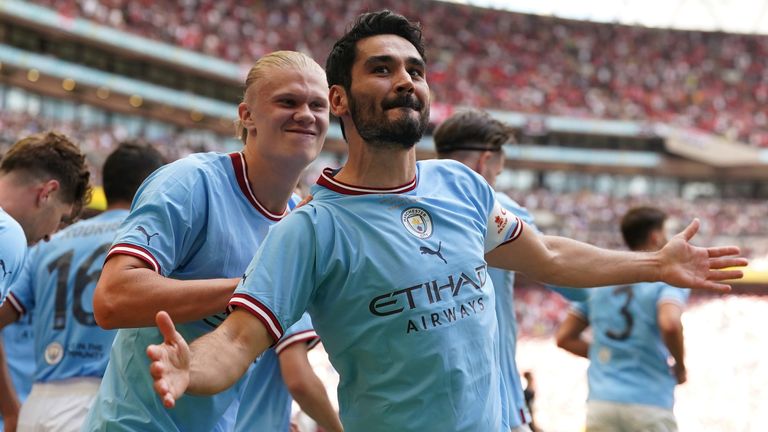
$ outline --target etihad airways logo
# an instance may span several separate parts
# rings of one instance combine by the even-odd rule
[[[487,267],[485,264],[475,268],[473,273],[469,274],[462,272],[457,275],[449,275],[443,280],[433,280],[393,291],[374,297],[369,304],[369,311],[374,315],[380,317],[393,316],[416,309],[428,309],[425,313],[417,316],[409,315],[409,319],[404,324],[406,333],[424,331],[476,315],[484,311],[486,307],[486,296],[482,289],[485,285],[487,280]],[[434,305],[440,303],[446,303],[446,307],[435,309]],[[460,297],[462,301],[457,303],[455,297]]]

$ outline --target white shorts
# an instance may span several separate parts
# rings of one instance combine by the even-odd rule
[[[21,407],[18,424],[17,432],[79,432],[95,397],[102,379],[91,377],[81,377],[46,383],[34,383],[28,397]]]
[[[510,429],[510,432],[532,432],[529,425],[525,424],[518,426]]]
[[[587,417],[586,432],[677,432],[678,430],[673,412],[664,408],[646,405],[618,403],[603,401],[587,401]]]

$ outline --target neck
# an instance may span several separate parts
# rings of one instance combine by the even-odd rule
[[[130,209],[130,202],[120,200],[122,201],[108,202],[106,210],[106,211],[115,210],[126,210]]]
[[[348,161],[335,177],[339,181],[352,185],[379,188],[394,188],[412,181],[416,173],[416,155],[414,146],[410,149],[394,148],[385,148],[373,147],[358,137],[350,140]]]
[[[243,152],[247,168],[247,179],[256,198],[266,209],[275,214],[282,214],[285,210],[305,166],[294,165],[277,163],[273,161],[267,161],[256,153],[254,146],[246,146]]]
[[[29,189],[21,182],[19,178],[12,173],[0,175],[0,207],[7,213],[16,220],[20,221],[24,216],[22,209],[28,206],[35,198]]]

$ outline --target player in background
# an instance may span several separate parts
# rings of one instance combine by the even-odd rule
[[[76,145],[65,136],[54,132],[48,132],[28,136],[16,142],[2,158],[0,165],[0,304],[4,299],[10,287],[21,272],[27,247],[47,238],[58,229],[60,224],[68,221],[78,214],[87,196],[89,175],[84,156]]]
[[[504,161],[503,145],[513,142],[514,138],[512,129],[486,112],[475,109],[467,109],[452,115],[435,129],[433,137],[438,158],[457,160],[472,169],[483,177],[491,187],[495,188],[496,179],[503,169]],[[501,377],[504,383],[502,397],[503,424],[506,430],[522,432],[531,431],[527,425],[531,420],[531,415],[526,406],[521,382],[515,359],[516,349],[517,329],[514,306],[514,272],[489,267],[488,275],[493,282],[496,295],[496,314],[498,325]],[[496,191],[495,197],[499,204],[533,228],[533,217],[528,210],[503,193]]]
[[[647,431],[652,432],[677,431],[673,410],[675,385],[686,382],[683,334],[681,316],[689,291],[658,282],[599,288],[591,291],[588,301],[574,304],[571,311],[558,330],[556,338],[558,346],[574,354],[590,359],[588,372],[587,432]],[[634,251],[658,251],[667,241],[664,226],[666,214],[657,208],[639,207],[629,210],[621,222],[621,232],[628,247]],[[587,341],[582,332],[592,326],[592,341]]]
[[[192,155],[165,166],[150,176],[140,189],[108,255],[94,295],[94,314],[99,325],[106,328],[119,328],[99,392],[84,426],[84,430],[163,431],[192,431],[231,430],[234,424],[240,385],[214,396],[190,397],[171,411],[166,409],[157,400],[152,388],[152,378],[145,373],[149,363],[145,354],[146,344],[162,342],[162,336],[153,325],[156,311],[166,310],[181,323],[180,330],[190,341],[212,331],[225,319],[228,300],[257,248],[271,226],[284,218],[298,200],[292,193],[303,170],[320,153],[328,127],[327,82],[322,68],[305,54],[281,50],[267,55],[257,61],[248,74],[244,99],[238,110],[244,149],[230,154],[209,153]],[[305,393],[323,397],[303,402],[315,404],[304,411],[321,413],[316,420],[336,416],[324,391]],[[251,403],[251,395],[245,394],[245,403]],[[323,424],[332,430],[332,422]]]
[[[465,109],[452,115],[435,129],[433,137],[438,158],[457,160],[472,169],[483,177],[491,187],[495,188],[496,179],[503,169],[505,157],[502,146],[514,143],[513,129],[480,109]],[[532,423],[532,416],[525,399],[519,372],[515,361],[517,336],[517,327],[514,303],[515,273],[492,267],[487,270],[496,291],[496,314],[499,326],[500,364],[506,392],[505,403],[502,407],[506,421],[511,431],[528,431],[526,424]],[[533,215],[503,192],[495,191],[495,197],[500,205],[518,217],[537,232]],[[569,300],[584,300],[588,291],[584,290],[547,286]]]
[[[342,421],[346,430],[371,432],[401,430],[498,431],[502,429],[494,291],[485,271],[487,264],[527,274],[536,279],[562,285],[589,286],[657,279],[711,289],[729,289],[717,281],[742,275],[738,270],[716,271],[723,267],[747,264],[745,259],[732,257],[739,248],[698,248],[687,243],[699,226],[695,221],[658,253],[609,251],[559,237],[537,235],[499,206],[487,181],[456,161],[416,161],[414,146],[429,123],[429,94],[420,28],[399,15],[384,11],[362,15],[333,48],[326,65],[330,86],[331,111],[340,118],[349,148],[349,160],[339,171],[325,170],[312,191],[314,199],[270,230],[229,304],[236,309],[217,330],[188,346],[166,313],[160,312],[156,319],[165,341],[146,350],[153,362],[150,367],[161,402],[170,407],[196,394],[218,393],[233,385],[257,356],[273,343],[307,310],[340,377],[339,394]]]
[[[1,337],[0,348],[0,364],[5,360],[6,367],[0,369],[0,374],[6,374],[0,381],[11,385],[0,385],[0,399],[13,402],[14,412],[9,418],[5,418],[0,413],[0,430],[13,431],[18,421],[18,412],[31,390],[34,374],[35,363],[33,330],[31,316],[25,316],[13,323],[4,327],[0,333]],[[0,308],[5,308],[8,302],[4,302]]]
[[[78,213],[87,197],[89,176],[84,156],[76,145],[63,135],[53,132],[48,132],[28,136],[19,140],[3,155],[0,164],[0,303],[2,303],[15,280],[21,275],[28,245],[32,245],[54,233],[62,222],[68,222]],[[3,347],[0,343],[0,415],[7,422],[16,423],[20,406],[19,396],[23,396],[32,384],[26,378],[32,367],[29,356],[32,350],[29,328],[20,323],[6,329],[3,333],[12,352],[8,355],[11,360],[14,380],[8,374]],[[18,396],[15,387],[20,390]]]
[[[34,383],[29,397],[22,406],[18,424],[19,430],[50,431],[78,431],[94,397],[108,360],[108,354],[115,332],[103,330],[97,326],[91,312],[93,293],[106,253],[114,238],[118,226],[127,215],[129,206],[137,189],[147,176],[162,165],[164,159],[154,148],[144,145],[126,143],[120,146],[107,157],[103,169],[104,188],[108,201],[108,210],[90,219],[80,221],[55,234],[50,241],[39,244],[31,248],[24,271],[14,284],[6,302],[0,308],[0,327],[34,314]]]
[[[327,432],[343,431],[338,415],[331,407],[324,384],[314,372],[307,356],[308,351],[319,343],[320,339],[314,330],[309,315],[305,313],[297,323],[290,327],[272,349],[267,350],[258,360],[241,392],[241,401],[237,415],[235,432],[265,431],[289,431],[291,422],[291,399],[296,400],[303,411]],[[320,410],[314,401],[324,401]]]

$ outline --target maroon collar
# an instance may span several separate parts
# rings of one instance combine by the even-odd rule
[[[365,187],[350,185],[339,181],[334,178],[335,170],[329,168],[325,168],[318,179],[317,184],[338,193],[348,195],[384,194],[398,194],[408,192],[415,189],[417,185],[417,180],[416,175],[409,183],[393,188],[381,188]]]
[[[248,181],[247,170],[247,166],[244,155],[240,152],[229,153],[232,162],[234,173],[241,191],[247,200],[251,203],[253,207],[269,220],[276,221],[282,220],[288,213],[288,208],[281,214],[276,214],[271,212],[257,200],[253,192]]]

